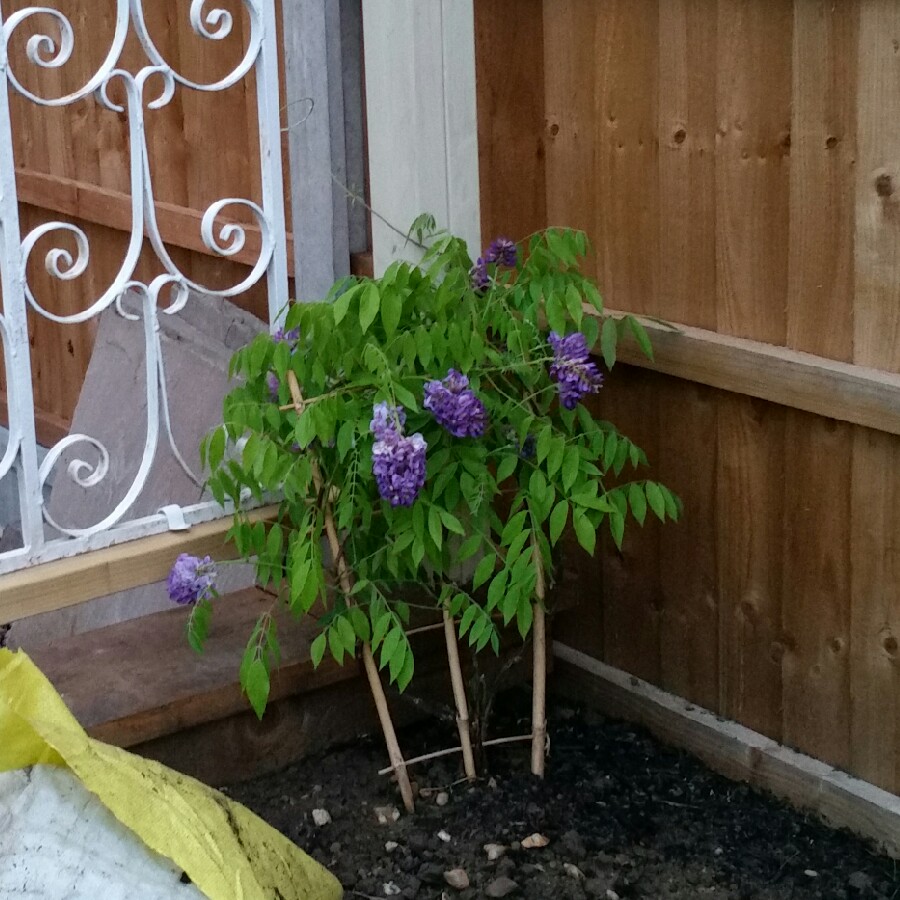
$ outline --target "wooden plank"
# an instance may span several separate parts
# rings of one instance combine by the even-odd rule
[[[900,449],[897,438],[856,428],[853,438],[851,588],[851,758],[853,770],[876,783],[895,791],[900,790],[900,704],[897,700],[900,684],[897,659],[900,634],[900,565],[897,548],[900,519],[898,488]],[[872,0],[861,5],[858,50],[858,158],[856,174],[854,362],[896,373],[900,370],[900,264],[898,203],[900,180],[900,124],[885,112],[900,101],[900,61],[896,49],[900,40],[900,10],[895,3]]]
[[[716,330],[716,158],[717,119],[715,91],[710,89],[716,78],[716,19],[707,0],[672,0],[659,4],[659,246],[659,315],[669,320],[712,330]]]
[[[132,209],[130,194],[26,169],[17,169],[16,176],[20,202],[55,213],[76,218],[122,232],[130,233]],[[201,230],[202,212],[187,207],[158,201],[155,205],[161,235],[165,244],[221,259],[202,241]],[[246,233],[246,245],[227,260],[252,267],[260,255],[261,237],[258,226],[242,223]],[[292,257],[293,235],[288,233],[289,275],[294,278]],[[220,224],[236,221],[224,216],[217,220]]]
[[[659,245],[658,313],[674,320],[714,329],[716,324],[715,145],[717,124],[715,94],[716,20],[705,0],[678,0],[659,4],[659,75],[658,98],[659,157]],[[676,491],[685,503],[685,514],[677,526],[661,528],[659,540],[660,589],[662,600],[660,623],[660,686],[714,709],[718,701],[718,599],[715,517],[708,513],[715,507],[718,394],[707,387],[661,380],[658,395],[658,458],[651,459],[651,475]]]
[[[238,668],[246,644],[257,618],[267,612],[275,612],[282,662],[272,677],[270,703],[300,691],[313,691],[358,675],[358,665],[340,667],[329,659],[316,671],[309,660],[309,645],[317,630],[313,619],[298,623],[270,595],[254,587],[222,597],[216,603],[206,648],[202,655],[191,650],[184,635],[189,610],[180,607],[154,614],[149,629],[147,619],[135,619],[48,644],[31,652],[32,657],[58,690],[77,719],[95,738],[127,747],[206,722],[245,712],[248,706],[238,684]],[[101,693],[95,689],[101,674],[105,687]]]
[[[860,3],[854,1],[837,4],[824,0],[796,0],[793,36],[793,102],[790,155],[790,199],[789,272],[787,306],[787,347],[852,363],[854,275],[853,261],[854,229],[854,184],[856,160],[856,60]]]
[[[786,333],[785,298],[787,285],[789,213],[789,173],[791,112],[792,6],[787,2],[748,3],[743,0],[722,0],[718,3],[716,88],[719,123],[716,169],[717,194],[718,330],[727,334],[783,345]]]
[[[595,28],[596,59],[594,65],[596,83],[593,109],[587,129],[596,143],[596,194],[592,197],[595,220],[589,235],[597,246],[600,287],[616,306],[651,315],[659,315],[659,206],[658,87],[659,21],[658,0],[610,0],[601,4],[591,3],[575,5],[583,17],[577,25],[588,33]],[[582,190],[581,173],[568,173],[572,189]],[[568,53],[570,48],[558,45],[555,52]]]
[[[670,381],[657,377],[654,394],[659,408],[657,454],[650,457],[650,470],[637,475],[661,481],[684,501],[684,513],[678,524],[662,526],[659,531],[658,555],[660,606],[660,686],[710,708],[717,708],[719,672],[719,585],[717,577],[717,526],[715,514],[717,490],[717,425],[720,394],[707,387]]]
[[[860,425],[892,434],[900,434],[900,376],[863,365],[852,365],[781,347],[676,324],[668,326],[643,319],[654,345],[654,359],[649,361],[631,340],[620,344],[619,359],[628,364],[812,413],[825,417]],[[623,315],[619,310],[607,310],[611,315]]]
[[[336,279],[349,274],[349,219],[346,193],[347,171],[344,137],[344,108],[342,67],[341,16],[338,0],[296,0],[282,4],[283,39],[289,150],[291,168],[294,271],[298,280],[298,295],[303,300],[315,300],[324,297]]]
[[[556,662],[552,689],[598,707],[603,713],[643,725],[664,741],[691,752],[726,777],[747,782],[817,814],[834,827],[846,828],[871,840],[891,856],[900,857],[900,798],[837,770],[820,761],[796,752],[742,725],[721,720],[717,715],[554,641],[553,650]]]
[[[741,0],[722,0],[717,4],[715,93],[718,119],[716,165],[716,331],[782,346],[786,336],[784,301],[787,289],[789,217],[789,166],[791,111],[792,8],[790,2],[746,3]],[[719,710],[739,711],[778,735],[781,678],[768,643],[776,628],[781,605],[781,498],[776,487],[783,484],[784,431],[777,417],[761,426],[758,406],[736,398],[721,398],[718,411],[716,520],[719,606]]]
[[[888,790],[900,791],[900,673],[898,669],[900,631],[900,549],[897,545],[897,536],[900,532],[900,441],[894,436],[857,428],[853,436],[852,459],[852,536],[850,566],[851,584],[849,593],[851,738],[850,771]]]
[[[477,91],[478,137],[482,232],[486,241],[501,234],[520,239],[546,226],[548,221],[545,164],[545,102],[543,18],[543,0],[494,0],[475,3],[476,84]]]
[[[656,683],[660,676],[660,622],[663,599],[660,585],[659,554],[661,525],[653,515],[649,515],[643,528],[629,520],[621,553],[616,549],[605,526],[600,545],[603,562],[603,659],[611,664]],[[618,429],[644,450],[651,462],[658,460],[659,423],[657,399],[661,378],[640,370],[625,371],[617,368],[591,408],[595,414],[614,423]]]
[[[746,397],[722,398],[718,411],[720,446],[718,461],[716,501],[709,511],[702,509],[697,513],[717,518],[719,533],[717,544],[719,692],[716,711],[778,740],[782,732],[781,699],[782,686],[781,663],[785,651],[781,623],[783,592],[782,570],[783,558],[781,529],[760,523],[781,523],[784,500],[784,422],[786,409]]]
[[[224,560],[236,558],[238,554],[233,545],[224,540],[232,521],[230,517],[194,526],[187,532],[169,532],[117,545],[68,559],[58,560],[0,576],[0,623],[13,621],[37,614],[65,608],[82,602],[165,579],[177,555],[182,552]],[[252,521],[263,520],[274,515],[275,507],[264,507],[249,514]]]
[[[855,116],[857,3],[833,4],[819,0],[799,0],[794,5],[792,89],[789,267],[787,305],[787,343],[791,348],[848,361],[852,358],[853,229],[851,177],[855,158]],[[782,607],[785,651],[783,658],[783,741],[835,765],[846,766],[850,763],[849,623],[850,465],[851,430],[846,424],[823,420],[791,409],[785,419],[784,586],[791,598]]]
[[[782,665],[783,689],[783,742],[844,769],[850,764],[849,602],[850,590],[849,524],[850,520],[851,430],[847,424],[818,420],[807,414],[789,411],[785,433],[786,457],[784,493],[783,581],[784,599],[782,610],[785,650]]]

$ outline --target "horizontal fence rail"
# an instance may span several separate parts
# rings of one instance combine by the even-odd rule
[[[0,479],[16,477],[23,546],[0,553],[0,574],[138,537],[175,530],[217,518],[228,512],[211,501],[182,506],[169,504],[153,514],[126,521],[147,480],[162,438],[188,476],[199,484],[176,444],[172,431],[160,332],[161,316],[178,316],[197,295],[227,300],[266,280],[269,324],[274,328],[288,301],[288,269],[282,169],[276,10],[274,0],[243,0],[243,55],[230,71],[205,81],[189,77],[169,63],[147,28],[142,0],[116,0],[114,34],[103,61],[76,89],[55,97],[38,92],[9,47],[26,36],[24,61],[36,71],[63,70],[76,53],[77,31],[63,11],[41,6],[25,7],[5,16],[0,2],[0,69],[9,87],[0,91],[0,334],[6,378],[9,431],[5,447],[0,446]],[[91,434],[72,433],[61,436],[41,455],[37,439],[29,316],[72,327],[96,320],[110,308],[126,320],[142,323],[146,404],[143,441],[141,462],[123,496],[95,522],[77,527],[53,517],[45,498],[47,485],[66,478],[86,490],[101,484],[110,472],[111,449]],[[129,235],[124,256],[112,281],[79,311],[61,314],[45,301],[31,279],[34,256],[53,280],[70,283],[84,276],[90,259],[90,240],[81,226],[52,220],[21,234],[20,207],[40,185],[23,173],[25,197],[18,193],[10,101],[11,93],[44,108],[76,107],[92,101],[126,122],[129,155],[129,194],[121,194],[117,208]],[[205,285],[182,270],[167,246],[171,224],[155,199],[148,150],[148,113],[170,105],[178,92],[222,93],[246,80],[254,82],[259,135],[259,201],[227,196],[210,204],[198,217],[180,219],[179,228],[197,231],[190,244],[213,256],[246,264],[238,279],[226,287]],[[232,13],[205,0],[192,0],[188,14],[192,32],[213,47],[230,36],[238,24]],[[142,251],[149,243],[163,273],[142,281],[138,274]],[[127,41],[137,38],[146,60],[136,71],[126,69],[122,60]],[[216,153],[222,141],[211,134],[210,153]],[[116,385],[108,386],[114,400]]]

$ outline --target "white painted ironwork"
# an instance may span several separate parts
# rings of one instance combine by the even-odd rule
[[[29,7],[4,18],[0,0],[0,72],[10,86],[0,85],[0,275],[3,299],[0,332],[5,361],[10,424],[7,444],[0,457],[0,479],[12,472],[17,475],[23,547],[0,554],[0,573],[172,528],[179,529],[223,515],[222,508],[211,502],[185,507],[166,506],[155,515],[124,521],[144,485],[156,453],[161,426],[180,465],[191,474],[172,437],[159,336],[159,315],[177,315],[194,293],[223,298],[235,297],[267,276],[270,325],[275,327],[288,301],[275,0],[241,0],[250,26],[241,61],[224,77],[212,83],[197,83],[173,68],[154,43],[145,24],[142,0],[116,0],[116,23],[111,46],[101,66],[80,88],[62,97],[45,98],[27,88],[10,64],[8,50],[11,37],[26,21],[43,29],[26,40],[27,62],[42,69],[61,68],[71,59],[77,38],[71,22],[61,11],[45,6]],[[52,277],[67,282],[83,276],[90,258],[89,238],[80,227],[56,221],[41,225],[23,237],[20,233],[8,91],[15,91],[41,107],[66,107],[94,96],[103,107],[127,117],[130,144],[131,232],[125,257],[111,285],[85,309],[69,315],[57,315],[43,305],[26,276],[28,261],[39,240],[48,235],[74,241],[75,253],[60,246],[47,252],[43,266]],[[86,489],[99,484],[109,472],[110,452],[100,441],[88,434],[71,434],[52,447],[39,465],[27,320],[28,306],[33,313],[63,325],[86,322],[113,306],[121,316],[143,322],[147,411],[142,462],[125,495],[103,518],[87,527],[72,527],[51,517],[43,496],[49,478],[67,477]],[[247,236],[244,225],[215,223],[222,212],[239,208],[250,212],[261,234],[261,251],[249,274],[237,284],[219,291],[192,281],[177,267],[163,242],[158,225],[145,134],[144,110],[165,107],[179,90],[221,92],[243,80],[252,70],[256,81],[260,149],[262,202],[226,197],[211,204],[202,217],[200,233],[205,246],[220,257],[229,258],[242,251]],[[233,31],[233,14],[207,0],[192,0],[189,16],[194,33],[210,42],[222,41]],[[134,277],[145,237],[166,271],[146,285]],[[134,74],[118,66],[130,30],[137,37],[147,58],[147,64]],[[90,451],[91,460],[74,458],[63,472],[55,471],[62,455],[75,447]],[[109,88],[116,81],[124,88],[124,102],[113,102]],[[45,537],[45,524],[57,533]],[[57,33],[47,33],[49,19]],[[169,302],[160,307],[162,294]]]

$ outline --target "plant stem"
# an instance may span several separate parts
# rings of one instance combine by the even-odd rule
[[[410,766],[421,762],[428,761],[461,752],[461,747],[453,747],[446,749],[432,752],[407,760],[405,765]],[[522,742],[532,740],[532,734],[526,734],[517,736],[497,738],[483,742],[484,747],[498,746],[515,742]],[[379,771],[378,775],[386,775],[394,771],[393,767],[387,767]]]
[[[414,798],[405,762],[399,746],[381,679],[369,643],[364,641],[362,651],[365,670],[384,736],[392,769],[396,772],[398,783],[405,808],[411,814],[414,810]],[[335,525],[330,499],[326,497],[324,504],[325,530],[342,590],[348,598],[352,590],[352,579],[344,557]],[[298,381],[294,372],[289,370],[287,377],[295,409],[299,415],[303,409],[303,400]],[[313,458],[311,465],[313,480],[317,491],[321,493],[322,479],[317,463]]]
[[[468,705],[460,661],[455,622],[448,609],[444,608],[443,613],[444,630],[453,691],[457,714],[456,720],[459,733],[466,777],[470,781],[474,781],[477,777],[470,733]]]
[[[543,778],[545,770],[545,753],[547,729],[546,716],[546,622],[544,604],[546,591],[543,559],[537,540],[532,538],[532,547],[536,576],[533,627],[533,694],[532,717],[532,748],[531,769],[533,774]]]

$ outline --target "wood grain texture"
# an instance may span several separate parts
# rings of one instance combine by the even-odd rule
[[[713,329],[716,324],[715,144],[716,136],[716,96],[708,87],[715,82],[717,23],[704,0],[679,0],[659,4],[658,97],[659,192],[657,313],[667,319]],[[685,515],[677,527],[661,528],[659,547],[660,588],[662,599],[660,622],[660,685],[707,707],[716,705],[719,675],[718,630],[719,602],[718,596],[715,519],[704,512],[716,506],[716,482],[718,394],[708,388],[661,380],[658,395],[659,456],[652,461],[653,475],[674,490],[685,503]]]
[[[791,109],[792,4],[788,2],[745,3],[740,0],[722,0],[718,4],[715,89],[718,120],[716,170],[717,331],[782,346],[787,335],[784,302],[787,291],[789,219],[789,169]],[[777,419],[764,425],[760,410],[740,398],[722,398],[719,403],[716,516],[719,596],[719,708],[744,713],[777,734],[782,677],[772,665],[771,641],[782,606],[780,552],[782,528],[779,486],[783,484],[784,433]]]
[[[620,362],[599,402],[606,415],[646,445],[655,476],[674,484],[690,499],[683,525],[627,536],[624,556],[603,553],[603,607],[577,619],[596,634],[578,634],[583,646],[603,644],[604,658],[692,697],[702,695],[714,710],[843,765],[894,790],[900,789],[897,632],[900,628],[900,565],[897,560],[900,411],[900,126],[891,111],[900,103],[900,10],[892,0],[661,0],[633,3],[544,0],[542,40],[546,122],[527,131],[529,141],[545,136],[547,222],[586,229],[597,251],[589,263],[612,307],[669,318],[677,330],[644,320],[656,346],[651,362],[630,341],[620,345]],[[492,180],[482,180],[485,210],[506,200],[493,188],[516,174],[494,146]],[[480,21],[498,23],[509,8],[500,0],[480,0]],[[530,57],[521,34],[504,41],[503,55]],[[502,42],[499,24],[489,38]]]
[[[519,239],[547,225],[547,200],[545,168],[545,102],[542,0],[501,0],[474,3],[479,165],[482,234],[485,241],[503,233]]]
[[[897,640],[900,633],[900,563],[897,540],[900,531],[899,438],[856,428],[852,442],[851,571],[850,621],[851,763],[852,770],[879,785],[900,791],[900,714]],[[884,114],[888,106],[900,102],[900,58],[900,11],[894,4],[872,0],[861,6],[858,51],[858,162],[855,187],[856,206],[853,358],[856,363],[897,373],[900,362],[900,256],[898,250],[900,215],[896,192],[900,146],[900,129],[895,116]]]
[[[663,597],[660,581],[660,523],[649,513],[643,528],[632,521],[628,522],[621,552],[616,549],[605,527],[599,546],[603,561],[603,658],[611,664],[638,676],[658,683],[661,674],[660,631]],[[661,379],[652,373],[616,368],[611,379],[592,408],[601,417],[615,423],[618,429],[644,450],[650,460],[659,460],[658,393]],[[629,472],[622,480],[635,477]]]

